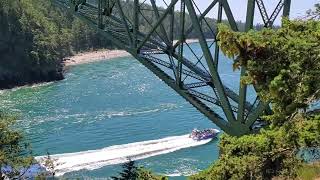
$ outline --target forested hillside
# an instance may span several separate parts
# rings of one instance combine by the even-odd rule
[[[13,87],[18,85],[63,79],[63,70],[62,61],[63,57],[67,56],[79,51],[83,51],[96,48],[110,48],[110,42],[100,37],[95,31],[84,24],[80,20],[75,19],[71,16],[60,11],[48,1],[44,0],[26,0],[22,1],[16,0],[0,0],[0,55],[1,59],[0,64],[0,89]]]

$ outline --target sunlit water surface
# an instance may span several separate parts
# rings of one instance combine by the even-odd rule
[[[188,134],[194,128],[218,128],[206,118],[132,57],[128,57],[75,66],[67,71],[65,79],[61,81],[28,87],[17,88],[12,90],[0,91],[0,104],[3,108],[20,114],[20,119],[18,124],[24,131],[32,145],[35,155],[43,155],[47,152],[54,154],[60,154],[102,149],[110,146],[161,139],[163,138]],[[211,142],[180,150],[151,157],[137,161],[138,164],[161,174],[169,175],[173,179],[186,179],[182,176],[193,174],[209,166],[218,156],[217,139]],[[101,167],[101,164],[89,164],[88,170],[82,170],[66,173],[64,177],[81,178],[99,178],[106,179],[120,171],[120,165],[113,165]],[[239,81],[238,72],[232,72],[232,61],[228,60],[221,55],[219,71],[225,84],[236,90]],[[195,52],[200,50],[198,44],[192,44]]]

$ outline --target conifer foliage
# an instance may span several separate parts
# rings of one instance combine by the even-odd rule
[[[118,174],[121,176],[117,177],[112,177],[113,180],[137,180],[138,176],[138,169],[135,165],[135,162],[130,160],[126,163],[122,165],[123,171]]]
[[[319,153],[320,145],[320,115],[308,110],[314,103],[319,105],[312,108],[319,108],[320,94],[320,22],[315,20],[298,20],[290,21],[285,19],[281,28],[276,30],[270,29],[264,29],[260,31],[238,32],[234,32],[222,24],[219,28],[220,31],[218,35],[219,44],[223,52],[232,59],[235,58],[234,65],[235,70],[241,67],[246,67],[248,73],[240,80],[244,84],[254,85],[262,101],[270,103],[272,108],[272,114],[262,117],[270,126],[264,128],[257,134],[247,135],[240,137],[234,137],[224,134],[220,140],[220,157],[212,166],[200,173],[189,178],[193,180],[217,180],[234,179],[232,180],[263,179],[270,180],[277,176],[283,179],[294,179],[298,178],[299,169],[303,166],[303,162],[307,160],[300,155],[304,154],[315,155],[314,153]]]
[[[123,164],[122,167],[123,169],[120,173],[119,171],[119,176],[115,177],[111,177],[111,179],[116,180],[168,180],[168,178],[167,177],[155,174],[149,170],[146,169],[142,167],[138,167],[136,166],[134,161],[130,160],[129,161]]]

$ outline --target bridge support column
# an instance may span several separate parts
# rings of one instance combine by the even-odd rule
[[[245,104],[247,95],[247,85],[245,84],[241,84],[239,89],[239,100],[238,107],[237,120],[240,122],[245,123],[244,112],[245,108]],[[247,9],[246,22],[245,27],[245,31],[250,31],[248,30],[252,29],[253,25],[255,5],[255,0],[248,0]],[[243,66],[241,67],[240,82],[241,83],[241,78],[246,75],[246,68],[247,67]]]
[[[289,17],[289,15],[291,7],[291,0],[284,0],[284,4],[283,15],[285,17]]]
[[[138,39],[139,25],[139,10],[140,12],[139,0],[134,0],[134,15],[133,22],[134,20],[133,25],[133,35],[134,39],[133,37],[134,41],[133,44],[134,48],[137,48],[138,43]]]
[[[182,87],[182,68],[183,55],[185,36],[184,32],[185,26],[185,2],[182,0],[180,6],[180,25],[181,31],[180,29],[179,41],[182,43],[179,46],[179,59],[178,61],[176,83],[177,81],[178,86]]]

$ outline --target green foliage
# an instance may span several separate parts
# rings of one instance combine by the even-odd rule
[[[168,180],[168,178],[164,176],[154,174],[154,173],[149,170],[145,169],[140,167],[139,169],[138,167],[138,180]]]
[[[302,180],[315,180],[316,178],[320,178],[320,164],[318,163],[314,163],[312,164],[306,164],[301,167],[298,171],[298,178]]]
[[[272,102],[273,110],[284,117],[272,118],[282,123],[285,117],[293,113],[299,108],[305,108],[314,100],[318,99],[320,95],[319,91],[320,87],[320,83],[319,79],[320,73],[320,23],[317,21],[295,21],[283,20],[283,27],[277,30],[267,29],[260,31],[250,31],[247,33],[240,33],[232,32],[224,26],[220,27],[221,31],[218,36],[220,40],[220,45],[223,52],[229,57],[238,57],[234,63],[234,67],[247,66],[247,76],[242,79],[242,83],[253,84],[258,90],[260,95],[264,100]]]
[[[135,165],[135,162],[130,160],[126,163],[122,165],[123,171],[119,173],[121,175],[118,177],[110,177],[114,180],[136,180],[138,176],[138,169]]]
[[[0,112],[0,167],[12,167],[12,171],[2,172],[0,170],[0,180],[3,174],[10,178],[16,177],[20,175],[19,171],[23,168],[28,168],[34,161],[32,155],[31,157],[31,152],[28,147],[28,144],[24,142],[24,139],[22,135],[18,130],[13,127],[16,122],[16,118],[7,114]]]
[[[189,178],[194,180],[207,179],[244,179],[271,179],[277,176],[286,179],[292,179],[299,178],[299,171],[303,166],[303,161],[299,154],[311,148],[319,148],[320,144],[320,116],[306,113],[304,109],[308,107],[313,101],[319,101],[320,95],[319,91],[320,87],[320,22],[311,20],[307,21],[303,21],[299,20],[295,21],[284,20],[282,28],[276,30],[268,29],[264,29],[261,31],[250,31],[246,33],[239,33],[231,31],[228,27],[220,25],[218,37],[220,41],[219,44],[222,50],[228,57],[235,58],[234,65],[235,70],[245,65],[248,74],[242,79],[242,83],[254,85],[265,102],[270,102],[274,114],[262,117],[271,124],[268,128],[261,130],[259,134],[248,135],[240,137],[235,137],[223,135],[220,142],[220,158],[212,166],[200,173]]]
[[[7,88],[12,86],[45,81],[59,80],[63,78],[63,58],[77,52],[100,48],[105,48],[110,47],[110,42],[98,35],[96,31],[84,24],[66,12],[59,9],[52,4],[51,1],[41,0],[11,0],[9,1],[0,1],[0,52],[1,56],[0,67],[0,88]]]
[[[135,164],[135,162],[130,160],[122,165],[123,170],[118,174],[121,176],[117,177],[110,177],[114,180],[168,180],[168,178],[167,177],[154,174],[149,170],[145,169],[141,167],[137,167]]]
[[[284,176],[293,178],[297,176],[297,170],[302,166],[302,160],[297,157],[298,152],[305,147],[320,146],[320,121],[319,117],[309,118],[306,122],[306,119],[300,115],[296,115],[293,119],[294,123],[289,126],[282,126],[275,129],[270,129],[262,130],[259,134],[247,135],[240,137],[233,137],[225,134],[221,137],[220,144],[220,159],[212,165],[208,170],[202,172],[198,175],[193,176],[190,178],[194,180],[203,179],[236,179],[270,179],[275,176]]]

